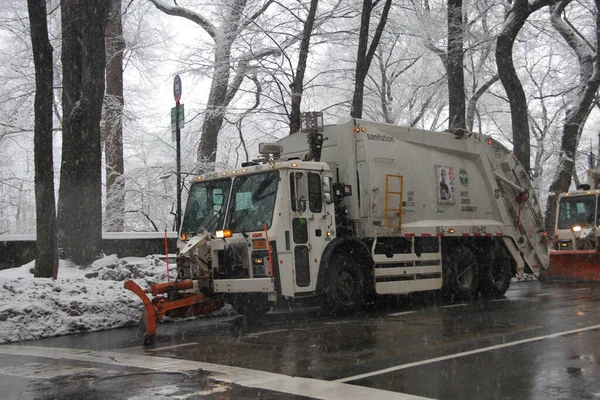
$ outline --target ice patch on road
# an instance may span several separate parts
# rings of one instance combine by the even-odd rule
[[[534,274],[523,273],[512,278],[511,281],[511,282],[515,282],[532,281],[538,280],[538,276]]]

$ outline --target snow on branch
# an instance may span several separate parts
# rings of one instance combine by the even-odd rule
[[[252,15],[246,18],[246,20],[241,28],[245,28],[252,23],[260,16],[265,13],[269,6],[275,2],[275,0],[268,0],[263,6]]]
[[[593,62],[594,54],[587,44],[577,33],[574,28],[561,18],[561,16],[565,8],[573,0],[562,0],[556,5],[551,5],[551,21],[554,28],[563,38],[576,55],[581,64],[586,63],[591,67],[590,63]],[[585,74],[588,80],[592,73],[592,68],[590,68]],[[584,75],[584,71],[582,71],[582,75]]]
[[[164,13],[168,15],[181,17],[189,20],[199,25],[214,39],[217,34],[217,28],[206,18],[200,14],[186,8],[178,6],[177,5],[173,6],[167,4],[161,0],[149,0],[158,9]]]
[[[589,110],[589,106],[597,90],[600,77],[599,60],[600,49],[597,49],[595,54],[572,26],[567,23],[561,16],[565,8],[572,0],[562,0],[551,7],[551,21],[554,28],[560,34],[577,56],[579,63],[580,70],[577,96],[567,111],[567,123],[575,123],[579,127]],[[600,20],[597,19],[597,25],[600,25]]]
[[[552,4],[557,3],[557,0],[530,0],[528,1],[531,12],[537,11],[538,10],[546,6],[548,6]]]

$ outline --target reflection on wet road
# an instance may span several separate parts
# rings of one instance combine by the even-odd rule
[[[133,329],[94,333],[0,346],[0,386],[8,398],[31,399],[69,398],[166,398],[321,398],[325,399],[382,398],[497,399],[600,398],[600,357],[597,344],[600,339],[600,285],[515,282],[504,298],[453,303],[433,296],[385,299],[358,316],[339,318],[323,317],[315,307],[274,310],[259,323],[248,323],[238,316],[209,321],[199,320],[161,325],[156,343],[149,347],[139,346],[140,338]]]

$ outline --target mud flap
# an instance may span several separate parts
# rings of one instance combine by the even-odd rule
[[[523,274],[525,270],[525,263],[523,258],[517,246],[510,237],[504,237],[503,240],[506,247],[516,264],[516,274],[519,275]]]

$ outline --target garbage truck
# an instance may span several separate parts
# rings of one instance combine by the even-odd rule
[[[358,310],[377,295],[401,295],[435,290],[454,298],[504,295],[513,276],[524,273],[537,274],[548,264],[547,243],[538,202],[527,173],[508,149],[492,137],[472,132],[436,132],[351,118],[324,127],[321,113],[304,113],[301,130],[273,143],[263,143],[259,145],[260,158],[244,163],[238,168],[201,174],[193,177],[178,240],[178,280],[188,280],[191,291],[201,292],[208,299],[221,299],[232,304],[241,314],[263,313],[279,298],[295,299],[314,298],[326,314],[345,314]]]

